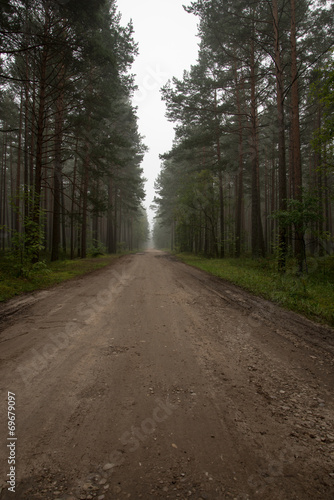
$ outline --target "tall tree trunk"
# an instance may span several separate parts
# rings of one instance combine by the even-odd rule
[[[272,182],[271,189],[271,214],[273,214],[276,209],[276,169],[275,162],[273,159],[272,164],[272,177],[271,184]],[[271,226],[271,252],[273,252],[276,244],[276,223],[274,219],[272,217]]]
[[[82,221],[80,226],[78,222],[77,231],[77,254],[78,258],[81,258],[81,247],[82,239],[81,235],[82,227],[82,223],[83,203],[84,179],[84,175],[81,175],[79,191],[78,212],[78,220]]]
[[[65,256],[67,251],[66,234],[66,214],[65,197],[64,186],[63,175],[61,178],[61,213],[62,211],[61,218],[62,238],[62,249]]]
[[[251,73],[250,77],[251,89],[251,130],[252,172],[252,255],[254,258],[265,255],[264,241],[261,217],[261,203],[260,192],[259,169],[258,129],[257,112],[256,83],[257,76],[256,74],[255,49],[254,37],[251,42],[250,51],[250,69]]]
[[[220,258],[224,258],[225,254],[225,249],[224,247],[225,243],[224,218],[225,220],[224,205],[224,200],[223,179],[222,164],[221,157],[220,134],[219,119],[217,111],[217,90],[215,89],[214,99],[215,111],[216,138],[216,147],[218,167],[219,196],[219,205],[220,227],[220,243],[219,254]]]
[[[78,136],[76,139],[75,157],[74,164],[73,178],[72,193],[71,200],[70,221],[70,259],[74,259],[74,206],[75,202],[76,184],[77,169],[78,157]]]
[[[25,71],[24,94],[24,216],[27,217],[29,216],[30,205],[29,200],[29,132],[30,128],[29,121],[29,100],[30,84],[29,80],[30,78],[29,55],[28,51],[26,51],[25,58]],[[26,32],[26,37],[25,44],[27,48],[29,44],[29,31],[28,6],[28,2],[26,2],[26,24],[25,28]]]
[[[265,225],[264,234],[266,252],[268,252],[268,249],[270,245],[269,243],[268,232],[268,226],[269,206],[269,198],[268,193],[269,195],[269,191],[268,184],[269,186],[268,177],[268,161],[266,161],[265,164],[265,184],[264,189],[265,193],[264,212]]]
[[[15,228],[18,233],[20,230],[20,215],[21,205],[20,200],[21,196],[21,164],[22,142],[22,137],[23,115],[23,93],[21,90],[20,111],[19,120],[18,143],[17,169],[16,184],[16,194],[15,205],[16,211],[15,224]]]
[[[55,144],[54,173],[54,179],[53,198],[54,202],[53,207],[52,244],[51,261],[55,261],[59,259],[60,235],[61,196],[62,184],[62,157],[61,153],[62,149],[63,122],[64,110],[63,81],[62,82],[63,69],[60,73],[61,80],[59,84],[59,94],[56,100],[55,125]]]
[[[324,220],[325,226],[325,230],[328,234],[330,231],[330,196],[329,189],[328,174],[327,170],[325,170],[324,175],[324,206],[325,204],[324,210],[325,222]],[[328,243],[327,241],[326,250],[328,253]]]
[[[92,223],[92,233],[93,247],[96,248],[98,247],[99,237],[99,215],[98,208],[95,208],[93,212]],[[99,199],[99,180],[97,179],[92,189],[94,194],[94,199],[97,200]]]
[[[1,167],[0,178],[0,230],[1,242],[0,240],[1,249],[3,249],[3,245],[5,232],[4,226],[5,224],[4,220],[3,207],[3,200],[4,194],[3,189],[5,189],[5,185],[3,173],[4,171],[4,166],[5,144],[5,140],[6,134],[3,134],[2,141]]]
[[[114,226],[113,201],[113,183],[111,177],[108,184],[108,204],[107,229],[107,244],[108,252],[111,253],[116,253],[115,236]]]
[[[317,226],[318,225],[317,229],[319,234],[318,243],[318,248],[319,256],[324,256],[324,250],[322,242],[322,236],[324,223],[322,218],[324,210],[323,209],[323,186],[322,163],[322,151],[319,147],[319,151],[316,156],[316,163],[315,168],[317,183],[318,207],[319,213],[321,217],[318,222]],[[320,129],[321,125],[321,110],[319,106],[317,117],[317,129]]]
[[[31,187],[29,205],[30,203],[30,210],[32,213],[33,209],[34,188],[33,188],[35,180],[34,177],[35,148],[35,136],[37,132],[35,120],[36,112],[36,81],[35,58],[34,60],[33,82],[32,91],[32,99],[31,122],[31,137],[30,144],[29,167],[29,183]]]
[[[15,199],[15,193],[13,163],[13,144],[10,144],[10,163],[9,167],[10,173],[10,191],[11,199]],[[10,210],[10,219],[8,225],[8,226],[12,231],[15,227],[15,215],[13,210]],[[10,245],[9,245],[11,248],[11,236],[9,234]],[[0,221],[0,226],[1,224],[1,219]],[[0,233],[1,235],[1,230]]]
[[[243,196],[243,155],[243,131],[241,111],[240,86],[238,79],[236,63],[235,61],[234,67],[235,75],[236,97],[237,104],[238,122],[238,135],[239,143],[238,162],[237,185],[236,215],[236,240],[235,253],[236,257],[240,257],[241,253],[242,237],[242,218]]]
[[[302,167],[301,160],[300,137],[299,108],[299,85],[297,63],[297,50],[296,27],[296,0],[290,0],[291,10],[291,31],[290,35],[291,45],[291,96],[292,118],[291,128],[292,142],[292,154],[293,166],[292,170],[293,174],[293,198],[301,202],[302,200]],[[297,226],[296,229],[295,254],[298,260],[299,266],[299,272],[303,272],[303,263],[305,259],[305,253],[304,236],[302,226]]]
[[[276,88],[276,94],[278,118],[278,127],[279,131],[278,136],[278,150],[279,192],[279,210],[286,210],[287,206],[286,156],[285,143],[285,130],[284,107],[283,75],[283,71],[281,59],[280,44],[279,17],[277,0],[272,0],[273,12],[273,20],[275,47]],[[278,266],[280,271],[284,272],[286,264],[287,244],[287,232],[286,227],[281,224],[279,228],[279,253]]]
[[[6,214],[7,184],[6,180],[7,164],[7,134],[4,134],[3,143],[2,166],[2,179],[1,192],[2,190],[0,202],[1,208],[2,221],[0,221],[6,227]],[[6,241],[8,238],[8,230],[3,229],[2,240],[2,249],[4,252],[5,248]]]
[[[24,88],[25,103],[24,110],[24,172],[24,216],[28,218],[29,212],[29,150],[29,89],[29,67],[28,54],[26,54],[26,62],[25,60],[26,68],[26,80]]]
[[[89,174],[90,158],[88,138],[86,138],[86,152],[84,161],[83,176],[82,209],[82,218],[81,241],[81,258],[86,258],[87,254],[87,225],[88,203],[88,192]]]
[[[46,9],[45,15],[43,47],[41,56],[40,75],[39,102],[36,137],[36,163],[34,189],[33,212],[33,220],[38,227],[40,224],[40,208],[42,183],[43,167],[43,149],[44,143],[45,121],[47,74],[48,51],[47,36],[50,22],[47,7]],[[35,249],[33,258],[33,262],[37,262],[39,259],[39,251]]]

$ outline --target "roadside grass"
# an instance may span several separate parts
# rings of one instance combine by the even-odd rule
[[[105,267],[119,258],[122,254],[116,255],[104,255],[96,257],[84,259],[66,260],[62,260],[54,262],[49,262],[39,270],[34,271],[27,277],[19,277],[10,257],[0,257],[0,302],[3,302],[13,297],[24,293],[47,288],[53,285],[60,283]]]
[[[302,276],[297,275],[297,268],[293,260],[288,262],[286,274],[278,274],[276,261],[272,258],[255,260],[250,258],[244,258],[208,259],[190,254],[182,253],[175,256],[186,263],[239,286],[247,291],[276,303],[287,309],[297,312],[313,320],[334,326],[334,257],[314,258],[308,258],[309,273]]]

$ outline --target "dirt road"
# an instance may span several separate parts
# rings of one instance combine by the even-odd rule
[[[1,499],[169,499],[252,499],[281,500],[334,498],[334,407],[333,382],[334,336],[332,331],[249,295],[237,288],[181,263],[164,253],[151,251],[140,255],[124,257],[108,268],[25,299],[18,299],[3,307],[0,313],[13,312],[17,304],[26,308],[6,318],[0,335],[1,365],[0,374],[1,400],[0,443]],[[7,392],[15,393],[15,436],[18,440],[8,439],[7,418]],[[8,455],[15,456],[15,493],[8,491]]]

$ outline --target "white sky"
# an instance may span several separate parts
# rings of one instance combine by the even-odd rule
[[[197,21],[195,16],[184,11],[182,4],[189,5],[191,0],[118,0],[118,9],[122,15],[122,24],[126,24],[132,19],[134,27],[134,39],[139,45],[139,54],[132,68],[132,73],[137,74],[136,83],[139,89],[134,98],[134,105],[138,107],[139,131],[145,137],[144,142],[149,148],[143,163],[144,175],[147,179],[145,204],[151,223],[154,215],[149,209],[154,197],[154,182],[160,170],[159,154],[165,153],[171,148],[174,135],[173,126],[165,117],[165,103],[161,101],[160,88],[173,76],[182,77],[183,71],[196,62],[198,52]]]

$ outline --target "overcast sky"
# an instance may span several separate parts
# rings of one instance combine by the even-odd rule
[[[118,8],[122,15],[122,24],[126,24],[132,19],[134,27],[134,37],[139,46],[139,54],[133,66],[132,72],[136,74],[136,83],[139,89],[134,98],[134,104],[138,107],[139,127],[140,133],[145,136],[144,142],[150,148],[143,161],[144,174],[147,179],[146,190],[147,195],[145,205],[148,209],[154,198],[154,182],[160,170],[160,164],[159,155],[167,151],[171,148],[174,135],[173,126],[165,117],[165,105],[161,100],[159,89],[170,79],[174,76],[181,77],[184,70],[188,70],[196,61],[198,52],[197,23],[196,17],[185,12],[182,5],[189,5],[191,0],[118,0]],[[148,211],[149,218],[152,222],[153,213]]]

